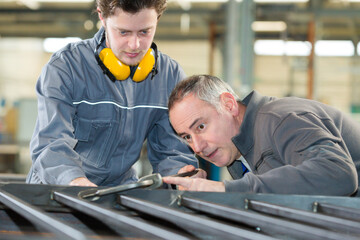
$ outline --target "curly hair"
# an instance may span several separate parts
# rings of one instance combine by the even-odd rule
[[[158,14],[158,18],[161,18],[160,17],[166,8],[166,4],[167,4],[166,0],[96,0],[97,9],[98,8],[99,8],[103,17],[106,18],[113,15],[114,14],[116,9],[119,8],[126,12],[134,14],[144,9],[150,8],[154,8]]]

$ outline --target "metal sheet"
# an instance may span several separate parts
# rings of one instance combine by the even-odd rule
[[[190,238],[185,236],[145,222],[143,220],[128,216],[112,209],[108,209],[100,206],[96,204],[70,196],[70,195],[58,192],[54,192],[53,196],[55,200],[71,208],[75,209],[93,217],[101,220],[105,222],[110,226],[123,229],[126,231],[131,231],[135,232],[145,238],[154,239],[152,238],[163,239],[185,240]]]
[[[298,195],[263,194],[233,193],[198,192],[186,192],[174,190],[149,190],[141,189],[122,192],[123,196],[137,199],[149,204],[133,206],[136,210],[128,208],[117,203],[118,194],[112,194],[106,195],[93,202],[82,200],[95,205],[97,210],[93,211],[93,207],[85,204],[86,208],[81,210],[81,204],[76,201],[79,192],[88,188],[80,187],[45,185],[10,183],[8,184],[0,183],[0,190],[11,194],[32,206],[41,209],[54,218],[61,220],[76,229],[86,234],[87,237],[112,239],[127,238],[155,239],[160,237],[138,231],[134,226],[134,231],[130,231],[132,223],[127,225],[116,219],[109,220],[101,213],[120,214],[135,222],[137,221],[157,227],[186,238],[192,238],[201,240],[230,239],[239,239],[250,238],[246,235],[248,231],[256,234],[267,233],[261,235],[261,239],[269,236],[280,239],[289,240],[303,239],[305,235],[303,236],[288,234],[286,232],[288,224],[295,221],[287,218],[288,223],[283,225],[283,229],[275,224],[271,227],[271,223],[261,226],[261,219],[257,220],[244,217],[244,222],[237,223],[208,213],[203,213],[178,204],[178,197],[190,198],[244,211],[246,210],[245,199],[265,202],[270,204],[274,204],[293,209],[302,210],[313,214],[313,206],[314,202],[333,205],[342,208],[350,208],[356,211],[360,211],[360,197],[342,197]],[[0,203],[0,239],[39,239],[44,240],[53,239],[54,235],[37,231],[32,223]],[[67,206],[55,200],[57,193],[68,196],[71,200]],[[284,218],[262,213],[262,215],[276,223]],[[197,220],[192,221],[178,218],[183,214]],[[231,229],[246,230],[240,234],[233,234]],[[160,207],[159,211],[152,208],[153,204]],[[347,239],[352,238],[351,234],[341,238]],[[247,213],[260,214],[248,209]],[[220,225],[224,226],[226,230],[218,229]],[[307,226],[319,228],[312,223]],[[208,226],[204,226],[205,222],[212,223]],[[343,231],[338,230],[338,234],[343,234]],[[145,210],[140,209],[144,206]],[[316,239],[316,237],[307,239]]]
[[[0,201],[8,207],[19,214],[33,223],[57,235],[59,239],[67,239],[86,240],[87,238],[83,233],[73,228],[67,224],[58,220],[46,213],[42,210],[29,204],[10,194],[4,191],[0,191]]]
[[[335,240],[347,238],[348,239],[352,237],[346,234],[336,233],[328,230],[302,224],[295,222],[280,219],[261,214],[229,207],[222,205],[187,197],[181,197],[178,202],[183,206],[196,210],[204,212],[226,219],[238,222],[251,226],[264,232],[280,234],[284,236],[288,236],[306,239],[331,239]]]
[[[253,210],[264,213],[270,214],[274,216],[279,216],[284,218],[298,221],[316,226],[320,226],[329,230],[336,230],[352,234],[360,234],[360,222],[357,222],[349,220],[325,215],[321,214],[317,214],[312,212],[291,208],[259,201],[252,200],[248,200],[248,207]]]
[[[330,215],[343,218],[348,219],[355,221],[360,221],[360,209],[356,209],[352,208],[338,206],[330,204],[319,202],[314,202],[313,207],[313,211]]]
[[[119,195],[119,203],[125,206],[150,215],[154,217],[166,220],[183,228],[192,231],[198,231],[216,236],[220,239],[260,239],[264,240],[269,239],[275,239],[271,237],[261,234],[222,223],[220,221],[212,220],[166,207],[133,197],[123,195]]]

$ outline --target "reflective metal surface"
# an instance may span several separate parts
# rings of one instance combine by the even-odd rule
[[[18,183],[0,183],[1,200],[0,209],[0,239],[84,239],[127,239],[131,238],[138,239],[258,239],[360,239],[359,225],[360,197],[342,197],[320,196],[265,194],[199,192],[186,192],[174,190],[158,189],[154,190],[142,189],[136,189],[105,195],[94,201],[78,198],[78,193],[91,188],[81,187],[42,185],[34,185]],[[69,231],[64,229],[71,229],[72,233],[65,235]]]

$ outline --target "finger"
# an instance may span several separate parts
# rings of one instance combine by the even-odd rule
[[[69,185],[74,186],[86,186],[97,187],[97,185],[96,185],[90,181],[86,178],[80,177],[81,178],[77,178],[72,181],[71,181]]]
[[[195,167],[192,165],[187,165],[183,167],[177,172],[180,173],[189,172],[195,170]]]
[[[198,168],[198,173],[190,177],[193,178],[202,178],[206,179],[207,175],[206,171],[205,171],[202,169]]]
[[[191,184],[192,179],[188,178],[176,177],[163,177],[163,182],[167,183],[168,184],[172,184],[179,185],[187,189]]]

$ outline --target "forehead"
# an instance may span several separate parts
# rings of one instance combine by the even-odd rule
[[[136,13],[132,13],[126,12],[119,8],[117,8],[112,16],[108,17],[107,21],[116,27],[122,29],[142,29],[154,27],[155,24],[156,26],[157,20],[157,13],[155,9],[151,8],[143,9]]]
[[[169,113],[170,122],[174,128],[177,132],[184,131],[188,130],[192,123],[197,119],[208,119],[217,114],[215,107],[208,103],[199,99],[192,94],[190,94],[180,101],[175,103]]]

